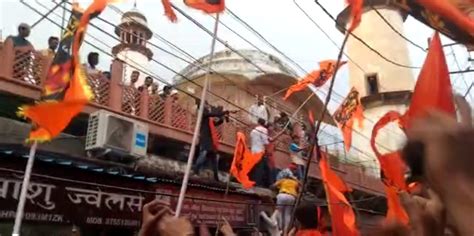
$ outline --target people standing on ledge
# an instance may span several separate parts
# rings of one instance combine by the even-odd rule
[[[258,121],[259,119],[263,119],[265,122],[266,124],[269,120],[269,113],[264,103],[264,100],[262,96],[258,95],[257,98],[257,103],[252,105],[249,109],[249,114],[248,118],[252,124],[257,125],[258,125]]]
[[[55,56],[57,48],[59,44],[59,38],[54,36],[50,36],[48,40],[48,48],[41,51],[41,52],[43,56],[52,58]]]
[[[216,147],[218,140],[214,140],[215,135],[215,127],[222,123],[214,123],[214,118],[223,118],[231,112],[213,108],[206,102],[204,106],[203,115],[200,129],[199,148],[200,152],[195,164],[194,163],[193,170],[194,174],[199,175],[202,169],[206,163],[211,162],[213,170],[214,178],[216,181],[220,181],[218,175],[218,160],[217,162],[218,155],[218,151]],[[208,158],[209,154],[212,157]],[[199,105],[198,101],[195,102]]]

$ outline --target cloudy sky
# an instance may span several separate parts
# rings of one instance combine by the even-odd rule
[[[227,0],[227,6],[266,38],[280,50],[299,64],[306,70],[311,70],[317,67],[317,62],[324,59],[336,57],[338,50],[334,44],[326,38],[323,33],[312,24],[296,6],[293,0]],[[137,0],[138,9],[147,17],[151,30],[185,50],[195,57],[200,57],[209,53],[211,37],[179,14],[179,21],[176,25],[169,23],[162,13],[161,1],[155,0]],[[22,22],[32,24],[42,17],[17,0],[0,0],[0,27],[4,39],[7,35],[15,34],[17,25]],[[343,36],[334,26],[334,22],[311,0],[296,0],[323,28],[339,45]],[[47,46],[47,38],[52,35],[59,35],[60,29],[49,21],[45,19],[33,28],[30,39],[37,48],[43,48]],[[262,50],[283,58],[227,13],[220,20]],[[413,41],[420,45],[426,46],[427,38],[431,36],[434,31],[410,17],[405,24],[405,35]],[[463,69],[469,65],[467,59],[469,55],[463,46],[457,46],[452,48],[446,48],[447,61],[452,71],[459,70],[456,63]],[[90,26],[89,34],[100,40],[90,37],[86,38],[96,46],[107,52],[118,43],[115,39]],[[226,28],[220,27],[219,36],[236,49],[255,49]],[[166,64],[178,71],[185,67],[187,63],[166,54],[153,47],[149,47],[154,53],[155,59]],[[178,0],[175,3],[209,29],[213,27],[213,18],[196,11],[188,9]],[[473,79],[472,74],[453,76],[453,83],[456,90],[462,93],[466,91]],[[324,6],[335,16],[344,8],[344,0],[320,0],[320,3]],[[336,81],[336,91],[340,94],[346,94],[349,89],[347,66]],[[55,5],[54,0],[24,0],[39,11],[45,13]],[[409,44],[410,56],[413,65],[422,65],[425,53]],[[164,78],[174,77],[174,73],[154,63],[150,63],[150,71]],[[120,14],[109,7],[102,16],[115,25],[120,22]],[[116,5],[120,10],[125,11],[133,8],[134,0],[124,0]],[[95,23],[108,33],[113,33],[114,27],[95,19]],[[104,70],[108,69],[111,58],[104,54],[101,57],[100,67]],[[49,17],[56,22],[61,23],[62,8],[58,8]],[[90,51],[98,51],[86,43],[82,49],[83,56]],[[152,38],[151,42],[165,48],[170,48],[156,38]],[[82,0],[80,3],[85,6],[92,1]],[[217,50],[225,49],[223,45],[217,44]],[[449,39],[444,38],[442,43],[451,43]],[[414,75],[418,74],[419,70],[414,70]],[[301,74],[304,72],[293,68]]]
[[[227,0],[227,6],[273,44],[281,51],[308,71],[316,68],[318,61],[330,58],[336,58],[338,51],[337,47],[317,28],[306,17],[296,6],[293,0]],[[171,24],[163,15],[161,0],[137,0],[138,9],[148,18],[148,23],[151,30],[160,36],[170,41],[197,58],[208,54],[210,50],[211,37],[182,16],[178,15],[180,21],[176,24]],[[16,34],[16,28],[19,23],[24,22],[32,25],[42,17],[17,0],[0,0],[0,28],[3,38],[11,34]],[[311,0],[296,0],[337,44],[341,44],[343,36],[335,27],[334,22]],[[223,14],[221,21],[262,50],[283,58],[246,28],[228,14]],[[30,39],[37,49],[47,48],[47,38],[52,35],[60,35],[60,29],[49,21],[45,19],[34,27]],[[419,45],[427,46],[427,39],[434,31],[409,16],[405,24],[404,35]],[[470,65],[467,60],[469,55],[463,46],[445,48],[447,59],[451,72],[466,68]],[[118,44],[117,40],[92,27],[89,27],[89,36],[85,39],[106,52],[110,52],[112,47]],[[238,49],[255,49],[228,29],[221,27],[218,35],[230,45]],[[154,53],[155,59],[178,71],[186,67],[187,63],[168,55],[153,47],[149,47]],[[214,19],[197,11],[185,7],[180,0],[171,0],[175,3],[207,28],[212,30]],[[473,74],[453,75],[452,80],[455,90],[462,94],[466,92],[469,86],[474,80]],[[337,78],[335,89],[337,94],[344,96],[349,91],[347,66]],[[55,5],[58,0],[25,0],[25,2],[44,14]],[[344,0],[318,0],[321,4],[327,8],[332,15],[336,16],[344,7]],[[412,65],[421,66],[426,54],[408,43]],[[154,74],[169,80],[176,74],[154,63],[150,63],[149,68]],[[113,24],[118,24],[122,16],[111,8],[107,8],[102,16]],[[112,58],[101,52],[100,68],[107,71]],[[122,12],[133,8],[134,0],[125,0],[116,5]],[[48,17],[53,21],[61,23],[62,8],[58,8]],[[107,32],[113,33],[114,27],[98,20],[92,21]],[[85,43],[81,51],[83,56],[89,52],[99,50]],[[332,112],[342,100],[336,96],[329,105]],[[157,38],[152,38],[151,42],[165,48],[171,49]],[[90,0],[81,0],[80,3],[84,6],[91,2]],[[443,44],[452,43],[449,39],[443,37]],[[225,49],[223,45],[217,43],[217,50]],[[420,71],[414,69],[415,78]],[[293,67],[301,76],[303,72]],[[469,94],[468,99],[472,104],[473,101]]]

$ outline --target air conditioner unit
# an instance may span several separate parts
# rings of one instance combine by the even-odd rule
[[[140,122],[103,110],[99,110],[99,111],[92,113],[89,118],[86,141],[85,147],[86,151],[103,150],[109,150],[118,153],[135,157],[145,157],[147,153],[148,135],[148,126]]]

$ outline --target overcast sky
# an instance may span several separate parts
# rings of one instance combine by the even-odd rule
[[[317,67],[317,62],[324,59],[337,57],[338,50],[302,13],[291,0],[227,0],[227,6],[259,32],[283,52],[309,71]],[[170,24],[162,13],[161,1],[155,0],[137,0],[138,9],[146,15],[151,30],[181,47],[195,57],[200,57],[209,53],[211,37],[180,15],[178,24]],[[16,27],[21,22],[32,24],[41,17],[17,0],[0,0],[0,27],[4,38],[10,34],[16,34]],[[313,0],[297,0],[337,43],[341,43],[343,35],[334,26],[334,22],[323,13]],[[52,35],[59,35],[60,29],[47,20],[42,20],[32,31],[30,39],[37,48],[43,48],[47,46],[47,38]],[[405,35],[420,45],[426,46],[427,38],[432,35],[432,30],[410,17],[405,24]],[[226,24],[264,51],[280,56],[230,16],[226,13],[221,19]],[[110,48],[119,42],[94,28],[90,27],[88,33],[102,40],[98,41],[89,37],[87,39],[105,51],[110,52]],[[219,36],[235,48],[242,49],[254,49],[250,45],[222,26],[219,31]],[[155,48],[150,47],[158,61],[165,63],[178,71],[185,67],[187,63],[167,55]],[[179,1],[172,1],[185,10],[196,19],[208,28],[212,28],[213,22],[212,18],[197,11],[188,9]],[[453,76],[453,84],[458,92],[465,92],[473,79],[472,74],[464,74],[465,80],[460,79],[461,75]],[[344,0],[319,0],[335,17],[344,7]],[[463,46],[456,46],[453,51],[462,69],[468,66],[468,54]],[[336,89],[339,94],[346,94],[349,89],[347,82],[348,75],[346,66],[343,73],[338,77]],[[51,9],[55,4],[50,0],[25,0],[32,6],[44,13],[48,11],[41,4]],[[411,61],[413,65],[422,65],[425,54],[409,44]],[[150,63],[152,72],[165,78],[172,78],[175,74],[154,63]],[[113,23],[120,23],[120,15],[108,7],[102,16]],[[447,59],[451,70],[458,70],[451,48],[446,48]],[[133,8],[134,0],[126,0],[115,5],[124,12]],[[111,58],[104,54],[101,58],[100,68],[107,71]],[[113,27],[98,20],[93,21],[107,32],[113,33]],[[50,18],[57,22],[61,23],[62,9],[58,8]],[[98,50],[86,44],[82,48],[83,57],[87,52]],[[164,44],[155,38],[151,38],[151,42],[167,48]],[[82,0],[78,2],[85,6],[92,1]],[[223,45],[217,44],[217,50],[225,49]],[[449,39],[444,38],[442,43],[450,43]],[[414,70],[416,78],[418,70]]]
[[[308,71],[317,68],[317,61],[337,57],[338,50],[303,14],[291,0],[227,0],[227,6],[259,32],[278,48]],[[195,57],[200,57],[209,53],[211,37],[178,13],[179,21],[176,25],[169,23],[162,13],[161,1],[155,0],[137,0],[138,9],[146,16],[151,30],[182,48]],[[22,22],[32,24],[41,18],[38,14],[28,8],[17,0],[0,0],[0,27],[4,39],[7,35],[16,34],[16,26]],[[339,45],[343,36],[334,26],[334,22],[311,0],[296,0],[324,29]],[[42,20],[32,31],[30,39],[37,48],[45,48],[47,44],[47,38],[52,35],[59,35],[60,29],[47,20]],[[420,45],[426,46],[427,38],[431,36],[434,31],[410,17],[405,24],[405,35]],[[264,51],[271,53],[283,59],[280,55],[269,47],[229,15],[225,14],[220,20],[226,24]],[[446,48],[447,61],[452,71],[459,70],[455,62],[455,57],[463,70],[469,65],[467,61],[468,54],[463,46],[455,46],[453,55],[451,48]],[[100,39],[99,41],[90,37],[86,38],[104,51],[111,52],[110,47],[114,46],[119,42],[90,26],[88,33]],[[236,49],[253,49],[253,47],[222,26],[219,31],[219,36]],[[168,65],[178,71],[184,68],[187,63],[166,54],[150,46],[155,55],[155,59]],[[180,0],[174,2],[209,29],[213,27],[213,18],[185,7]],[[453,84],[456,90],[462,93],[466,92],[468,87],[473,80],[472,74],[465,74],[463,80],[461,75],[453,76]],[[345,94],[349,91],[347,67],[343,67],[343,71],[336,81],[336,90],[338,94]],[[327,8],[335,17],[344,7],[344,0],[320,0],[321,4]],[[55,5],[52,0],[24,0],[41,12],[45,13]],[[421,50],[409,45],[410,57],[413,65],[422,65],[425,55]],[[154,63],[150,63],[150,71],[164,78],[171,78],[176,74]],[[115,24],[120,22],[121,15],[108,7],[101,16]],[[125,0],[115,5],[124,12],[133,8],[134,0]],[[100,68],[107,71],[111,58],[101,52]],[[61,24],[62,8],[58,8],[49,16],[53,20]],[[114,28],[98,20],[93,22],[109,33],[113,33]],[[90,51],[98,51],[85,43],[81,51],[83,57]],[[169,48],[156,38],[152,38],[151,42],[164,47]],[[85,7],[91,0],[81,0],[81,5]],[[217,50],[225,49],[223,45],[217,44]],[[451,43],[449,39],[443,37],[443,43]],[[419,71],[414,69],[415,78]],[[46,5],[47,9],[40,5]],[[304,72],[297,70],[300,74]]]
[[[322,32],[313,25],[295,5],[293,0],[226,0],[227,6],[259,32],[278,48],[308,71],[316,69],[318,61],[337,57],[338,49],[326,37]],[[148,19],[148,23],[151,30],[177,45],[197,58],[209,54],[211,37],[182,16],[178,14],[179,22],[175,24],[170,23],[163,15],[161,0],[137,0],[138,8]],[[0,0],[0,27],[4,39],[9,34],[16,34],[17,25],[23,21],[31,25],[42,17],[28,8],[17,0]],[[343,36],[336,28],[333,21],[311,0],[296,0],[324,29],[340,46]],[[60,29],[47,20],[43,20],[33,28],[30,40],[37,49],[47,48],[47,38],[52,35],[59,36]],[[420,45],[427,46],[427,38],[433,34],[433,30],[414,19],[409,17],[405,24],[405,36]],[[228,14],[224,14],[220,20],[264,51],[271,53],[282,59],[280,55],[269,47]],[[455,58],[462,70],[467,68],[469,55],[463,46],[456,46],[445,50],[450,71],[459,71]],[[119,42],[96,29],[89,27],[88,33],[100,39],[96,40],[90,37],[85,38],[108,53]],[[225,28],[221,27],[218,35],[234,48],[241,49],[253,49],[253,47]],[[178,71],[184,68],[188,64],[151,47],[150,48],[154,53],[154,58]],[[473,74],[453,75],[452,80],[455,90],[464,95],[473,80]],[[213,18],[191,9],[185,7],[180,0],[171,0],[210,30],[213,26]],[[335,89],[337,94],[344,95],[349,91],[347,66],[337,78]],[[336,16],[344,7],[344,0],[318,0],[321,4],[327,8],[332,15]],[[51,0],[24,0],[29,4],[44,14],[56,4]],[[421,66],[426,54],[409,44],[410,58],[413,66]],[[154,63],[150,63],[150,70],[161,77],[170,79],[176,74]],[[121,16],[108,7],[101,16],[115,24],[119,24]],[[133,8],[133,0],[125,0],[121,3],[115,5],[124,12]],[[111,58],[101,53],[100,69],[108,70]],[[92,21],[108,33],[113,33],[114,28],[98,20]],[[58,8],[49,18],[61,24],[62,9]],[[83,58],[89,51],[99,51],[85,43],[81,51]],[[337,107],[341,100],[336,96],[330,107],[331,112]],[[152,38],[151,42],[168,49],[168,47],[156,38]],[[80,4],[85,7],[91,0],[80,0]],[[443,44],[453,42],[443,37]],[[217,44],[217,50],[225,49],[223,45]],[[415,79],[420,71],[414,70]],[[468,96],[468,100],[472,103],[472,98]],[[303,74],[293,66],[296,71]],[[40,5],[45,5],[47,9]]]

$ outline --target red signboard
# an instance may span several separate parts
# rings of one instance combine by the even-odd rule
[[[25,222],[44,222],[61,224],[92,225],[137,228],[141,225],[141,211],[144,204],[155,198],[159,198],[170,203],[171,207],[175,207],[180,186],[169,184],[149,183],[130,178],[83,170],[72,167],[54,166],[37,162],[28,192],[25,210]],[[189,186],[186,200],[183,209],[183,215],[189,217],[193,222],[198,223],[216,224],[216,220],[223,216],[235,227],[249,227],[254,224],[258,213],[255,209],[258,202],[254,197],[246,195],[231,194],[226,199],[222,193]],[[8,163],[2,158],[0,172],[0,221],[12,221],[14,217],[22,182],[22,176],[18,173],[23,167],[23,162]]]
[[[211,225],[215,225],[220,217],[225,217],[231,225],[245,227],[243,226],[251,225],[256,223],[255,215],[259,215],[256,209],[258,202],[247,197],[236,195],[226,198],[223,193],[219,193],[208,191],[204,194],[202,190],[189,189],[187,194],[190,198],[185,199],[183,207],[182,214],[190,219],[194,222],[202,222]],[[175,186],[160,186],[156,189],[156,193],[177,195],[180,189]],[[177,198],[162,196],[160,198],[165,201],[174,206],[177,202]]]

